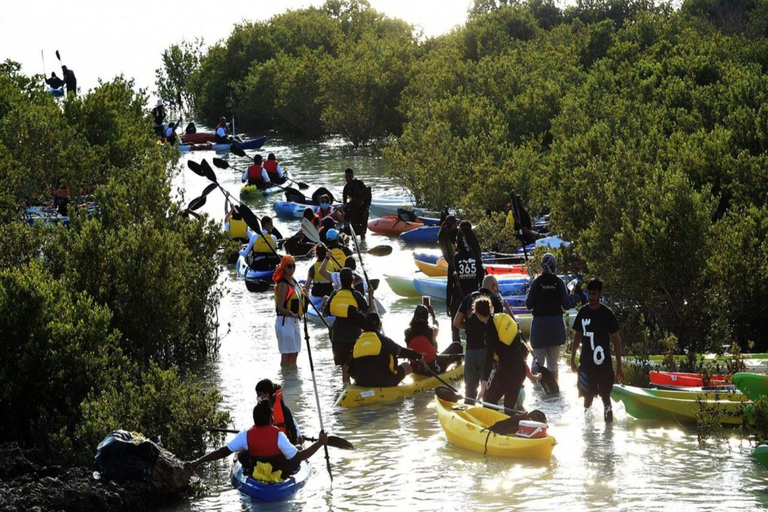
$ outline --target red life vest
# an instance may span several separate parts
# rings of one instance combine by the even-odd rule
[[[261,458],[275,457],[281,454],[277,441],[280,430],[273,425],[259,426],[253,425],[247,432],[247,436],[248,452],[252,457]]]
[[[274,394],[273,411],[273,425],[277,427],[282,432],[287,435],[287,429],[285,421],[284,413],[282,407],[282,389],[278,389]]]
[[[247,176],[248,180],[256,180],[260,183],[264,182],[263,181],[262,174],[262,166],[257,164],[253,164],[248,167],[248,171]]]
[[[278,178],[277,168],[279,163],[275,160],[266,160],[263,165],[264,168],[270,176],[271,179],[273,177]]]
[[[428,364],[435,360],[437,354],[433,345],[427,336],[421,335],[412,339],[408,344],[409,348],[424,355],[423,361]]]

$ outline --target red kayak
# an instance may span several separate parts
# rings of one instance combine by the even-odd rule
[[[181,142],[188,144],[209,143],[215,141],[215,134],[210,132],[197,132],[199,133],[185,134],[181,134]]]
[[[649,374],[651,383],[664,386],[683,387],[721,386],[730,384],[730,376],[716,375],[711,376],[705,385],[703,374],[675,372],[651,371]]]
[[[368,229],[373,232],[379,234],[393,236],[399,236],[400,234],[423,226],[423,222],[419,219],[412,221],[405,221],[396,216],[386,216],[381,218],[370,220],[368,223]]]

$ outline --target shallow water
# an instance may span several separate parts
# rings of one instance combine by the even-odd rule
[[[576,396],[576,378],[562,359],[560,371],[562,394],[549,398],[526,381],[526,407],[542,409],[549,417],[550,431],[558,442],[549,461],[532,461],[483,456],[454,446],[447,441],[438,422],[430,392],[402,402],[351,409],[335,408],[334,401],[342,389],[340,372],[333,364],[328,334],[321,324],[309,322],[308,327],[323,420],[327,431],[355,443],[357,452],[329,449],[334,482],[330,482],[321,451],[311,459],[315,468],[307,485],[291,501],[275,504],[253,503],[229,486],[229,460],[209,465],[202,473],[209,490],[205,497],[193,498],[163,510],[183,511],[298,510],[439,510],[590,510],[754,510],[768,505],[768,471],[751,458],[749,444],[738,440],[724,441],[700,450],[694,432],[687,432],[680,427],[637,420],[627,415],[622,404],[614,404],[614,425],[605,425],[599,403],[586,415]],[[209,368],[208,381],[219,388],[237,429],[249,427],[257,380],[267,377],[284,384],[286,400],[306,434],[315,436],[320,429],[306,346],[302,348],[297,369],[281,370],[274,332],[273,295],[249,293],[232,268],[227,268],[220,279],[226,292],[219,310],[221,345],[219,359]],[[363,181],[373,186],[375,196],[405,194],[386,177],[386,164],[366,150],[354,150],[338,141],[311,144],[270,137],[261,154],[274,153],[295,179],[327,187],[340,198],[345,167],[352,167]],[[395,248],[390,257],[363,256],[370,277],[383,278],[377,296],[389,311],[384,317],[384,331],[398,342],[418,300],[398,298],[387,286],[382,274],[415,275],[410,250],[394,239],[368,234],[367,247],[388,243]],[[209,182],[185,169],[175,182],[186,191],[186,202],[198,194]],[[216,170],[220,183],[237,197],[242,171]],[[223,195],[212,192],[203,210],[220,220],[224,217]],[[439,336],[441,349],[450,342],[449,320],[440,302],[434,304],[443,330]],[[273,215],[271,206],[281,195],[249,202],[255,213]],[[299,228],[299,222],[276,219],[276,225],[286,237]],[[208,152],[184,157],[198,161],[215,156]],[[299,262],[297,275],[305,276],[310,262]],[[247,163],[230,154],[226,157],[232,165]]]

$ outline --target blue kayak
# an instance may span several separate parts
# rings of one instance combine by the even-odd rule
[[[400,234],[400,238],[407,244],[436,244],[438,241],[439,226],[426,226],[408,231]]]
[[[271,281],[275,269],[265,270],[256,270],[249,268],[244,256],[240,255],[237,261],[236,268],[238,276],[253,280],[260,280]]]
[[[420,295],[427,295],[438,300],[444,301],[446,296],[447,281],[446,277],[415,277],[413,280],[413,286]],[[503,297],[516,296],[522,296],[522,304],[524,304],[524,297],[527,292],[529,279],[527,276],[521,277],[508,278],[497,276],[499,284],[499,292]],[[519,297],[512,302],[516,305],[521,304]]]
[[[289,201],[277,201],[273,204],[273,208],[277,216],[292,218],[303,218],[303,213],[305,209],[309,207],[316,213],[320,207],[312,204],[305,204]],[[334,209],[340,208],[342,205],[337,202],[332,205]]]
[[[220,144],[180,144],[179,148],[182,153],[198,150],[212,150],[216,152],[221,152],[230,151],[232,144],[226,143]],[[234,143],[237,147],[243,150],[248,149],[258,149],[262,147],[266,140],[266,135],[258,138]]]
[[[311,474],[311,465],[306,461],[302,461],[298,471],[282,482],[276,483],[262,483],[244,474],[242,465],[238,462],[233,465],[231,476],[231,483],[235,489],[255,500],[266,501],[271,502],[285,500],[291,497],[299,491],[307,482]]]

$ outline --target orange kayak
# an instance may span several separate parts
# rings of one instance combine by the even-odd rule
[[[705,386],[703,374],[691,373],[656,371],[649,372],[650,382],[653,384],[668,386],[683,387],[700,387]],[[715,386],[730,384],[730,376],[716,375],[712,375],[709,379],[706,385]]]
[[[368,229],[373,232],[379,234],[391,236],[399,236],[400,234],[424,226],[423,222],[419,219],[413,222],[405,221],[395,216],[386,216],[381,218],[370,220],[368,223]]]

